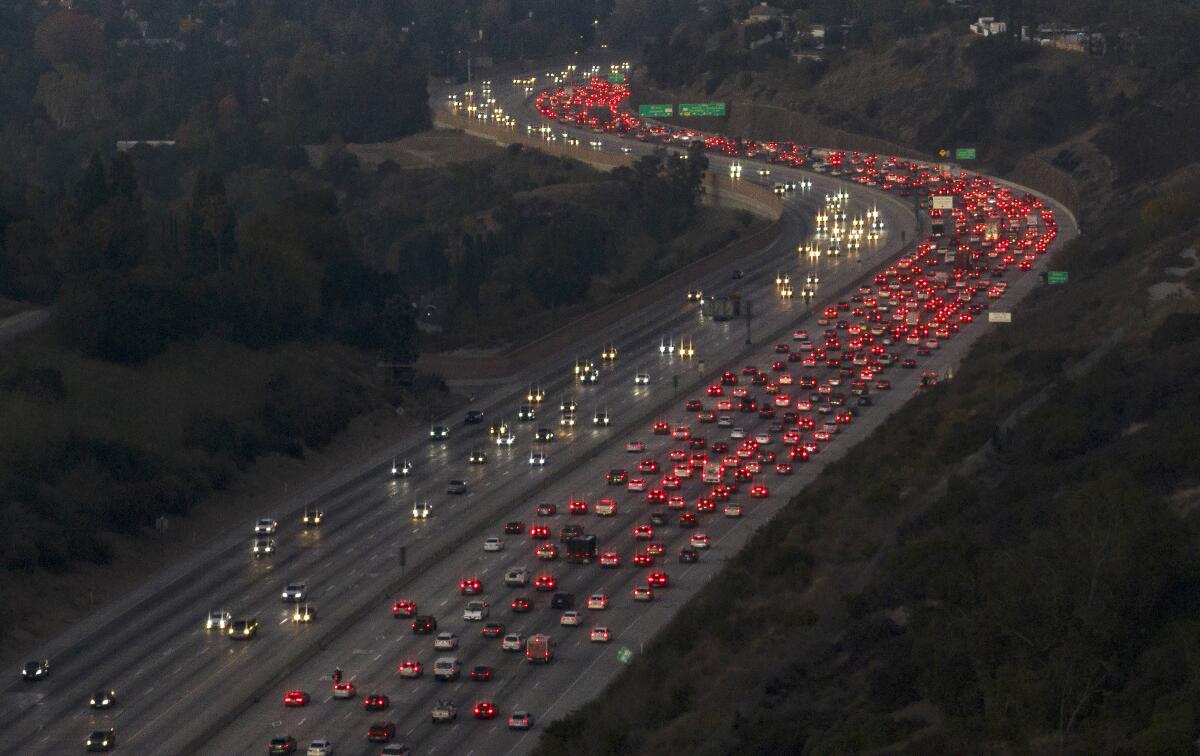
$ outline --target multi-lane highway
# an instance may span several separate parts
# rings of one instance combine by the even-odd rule
[[[666,549],[655,565],[669,574],[671,583],[648,603],[633,602],[631,588],[645,584],[647,569],[632,567],[634,525],[647,521],[644,495],[605,483],[605,473],[652,456],[663,468],[680,441],[651,433],[652,421],[685,419],[684,399],[714,400],[703,390],[723,368],[771,365],[775,342],[791,342],[794,328],[821,331],[815,320],[824,304],[844,299],[901,252],[900,234],[912,240],[919,229],[907,201],[808,173],[813,189],[787,195],[783,235],[769,247],[738,263],[745,277],[733,282],[725,269],[694,283],[705,292],[736,288],[754,305],[753,344],[747,344],[744,322],[713,323],[678,291],[519,375],[472,406],[485,412],[483,424],[464,425],[462,413],[439,421],[450,427],[449,439],[432,442],[423,430],[397,443],[396,456],[414,462],[410,478],[392,479],[389,460],[372,460],[316,491],[296,498],[292,511],[249,513],[220,545],[150,584],[127,603],[82,624],[40,654],[52,658],[52,676],[39,683],[14,682],[0,693],[0,734],[27,754],[77,752],[91,730],[116,727],[119,751],[137,753],[263,753],[271,737],[290,733],[303,749],[314,738],[334,740],[338,753],[378,753],[364,736],[373,721],[392,721],[399,741],[422,753],[484,754],[528,751],[541,726],[597,693],[620,668],[618,649],[641,653],[642,645],[748,536],[807,481],[906,400],[920,380],[918,371],[888,371],[895,390],[882,393],[792,476],[776,475],[769,464],[754,478],[770,487],[769,499],[748,499],[745,485],[735,498],[745,507],[741,519],[705,513],[694,531],[679,527],[674,509],[653,537]],[[825,196],[841,189],[851,192],[846,213],[852,218],[878,206],[884,235],[855,257],[800,259],[795,250],[808,239]],[[549,524],[554,536],[567,524],[579,524],[624,560],[620,569],[537,561],[529,534],[503,535],[506,521]],[[458,586],[463,577],[479,577],[492,620],[509,632],[553,634],[557,641],[556,663],[535,667],[479,633],[481,623],[465,621]],[[582,626],[561,628],[548,593],[503,586],[502,575],[516,565],[558,577],[558,590],[576,594]],[[414,635],[407,620],[392,618],[392,598],[409,598],[459,640],[453,652],[434,651],[431,635]],[[256,639],[237,642],[202,626],[207,611],[221,608],[261,623]],[[433,660],[455,654],[467,670],[480,663],[494,668],[493,680],[434,682]],[[250,556],[251,528],[259,514],[278,517],[277,553],[258,561]],[[312,624],[295,624],[280,592],[294,581],[304,581],[319,615]],[[780,271],[820,277],[814,302],[780,297],[775,280]],[[955,363],[984,328],[966,328],[921,365],[935,369]],[[597,500],[604,495],[617,500],[616,516],[567,515],[569,499]],[[516,88],[495,87],[510,113],[532,123],[539,119]],[[711,538],[696,564],[680,564],[676,555],[697,530]],[[460,709],[455,724],[433,725],[429,712],[435,699],[452,699]],[[570,370],[577,357],[594,359],[601,374],[595,385],[577,384]],[[331,700],[331,673],[339,666],[357,688],[353,700]],[[516,413],[531,385],[546,394],[533,421],[520,423]],[[518,436],[511,448],[492,444],[486,426],[505,418]],[[660,352],[661,340],[687,336],[697,351],[691,360]],[[118,691],[118,705],[104,712],[88,709],[87,697],[100,687]],[[531,733],[508,732],[504,720],[519,705],[536,720]],[[652,146],[588,132],[607,149],[649,150]],[[749,433],[768,430],[769,420],[734,411],[735,422]],[[304,531],[299,518],[306,504],[326,512],[323,525]],[[496,703],[496,721],[474,721],[470,709],[485,698]],[[365,712],[361,697],[378,691],[391,699],[387,711]],[[417,680],[400,678],[396,667],[408,658],[420,661],[426,672]],[[559,403],[578,402],[578,425],[559,426]],[[312,698],[306,707],[285,708],[281,699],[288,690],[305,690]],[[582,604],[594,592],[610,596],[608,609],[589,612]],[[410,516],[414,501],[431,502],[434,516],[419,522]],[[518,594],[533,600],[533,612],[515,615],[509,604]],[[692,431],[727,440],[729,430],[693,422]],[[446,483],[456,477],[469,482],[466,495],[447,495]],[[702,489],[697,479],[681,483],[690,508]],[[588,640],[593,624],[611,629],[608,645]],[[559,435],[552,443],[534,444],[534,430],[545,426]],[[798,180],[801,172],[773,166],[772,180]],[[599,351],[610,343],[620,350],[615,362],[600,362]],[[530,466],[527,456],[536,447],[548,456],[545,467]],[[484,553],[483,539],[503,536],[504,550]],[[534,517],[539,501],[558,505],[553,517]],[[1034,280],[1027,273],[1005,295],[1014,298]],[[597,428],[591,421],[596,411],[608,412],[613,424]],[[627,453],[624,445],[633,438],[645,443],[645,452]],[[486,451],[487,464],[467,464],[474,449]],[[649,384],[634,383],[638,372],[649,373]],[[785,454],[777,437],[768,447]],[[661,475],[643,475],[653,486]]]

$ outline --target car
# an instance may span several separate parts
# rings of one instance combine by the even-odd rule
[[[422,616],[416,616],[411,623],[413,634],[431,634],[435,632],[437,627],[437,620],[432,616],[424,615]]]
[[[730,438],[735,440],[744,439],[746,434],[744,429],[740,427],[733,427],[730,432]]]
[[[484,418],[484,413],[480,410],[468,410],[465,415],[464,424],[478,424],[482,422]]]
[[[468,456],[468,463],[474,465],[479,465],[486,464],[488,460],[486,453],[480,449],[472,449]]]
[[[432,440],[438,441],[448,439],[450,432],[448,427],[444,425],[433,425],[430,430],[429,435]]]
[[[578,612],[573,610],[563,612],[560,616],[559,621],[560,626],[578,626],[581,622],[581,618]]]
[[[523,521],[507,521],[503,530],[506,535],[521,535],[525,530],[525,525]]]
[[[555,440],[555,434],[552,429],[546,428],[538,428],[534,435],[535,442],[551,442]]]
[[[753,498],[767,498],[769,495],[769,490],[767,486],[761,484],[757,484],[750,487],[749,495]]]
[[[669,578],[666,572],[660,571],[654,571],[649,574],[647,580],[647,585],[652,588],[667,588],[669,583]]]
[[[529,578],[529,573],[527,568],[523,567],[510,568],[505,574],[504,580],[505,586],[516,587],[527,585]]]
[[[902,361],[901,367],[905,369],[912,369],[916,368],[917,364],[915,360],[911,358],[907,358]]]
[[[410,476],[413,470],[413,465],[411,461],[405,460],[401,462],[394,458],[391,467],[391,478],[407,477]]]
[[[536,412],[533,406],[528,404],[519,406],[518,415],[518,419],[523,422],[528,422],[536,419]]]
[[[541,543],[535,550],[535,555],[539,560],[550,561],[557,559],[558,553],[558,549],[553,543]]]
[[[435,681],[444,682],[456,680],[459,676],[461,668],[459,660],[455,657],[451,656],[445,656],[435,659],[433,670]]]
[[[648,586],[635,586],[632,591],[632,597],[634,601],[649,601],[653,600],[653,591]]]
[[[386,742],[395,737],[396,731],[395,723],[389,721],[373,722],[368,729],[367,740],[371,742]]]
[[[116,694],[114,690],[108,689],[102,689],[93,693],[89,699],[89,707],[93,709],[106,709],[115,705],[116,701]]]
[[[536,515],[541,516],[552,516],[556,515],[557,509],[555,504],[551,503],[539,503],[536,508]]]
[[[550,528],[545,525],[535,524],[530,527],[530,537],[535,540],[545,540],[550,538]]]
[[[699,555],[695,549],[689,548],[682,548],[679,553],[679,563],[693,563],[698,561]]]
[[[307,528],[320,526],[324,517],[324,513],[319,509],[305,508],[302,517],[302,523],[303,527]]]
[[[97,730],[91,733],[83,743],[84,748],[90,751],[109,751],[116,748],[116,731],[110,726],[107,730]],[[289,754],[293,751],[270,751],[273,752],[281,752],[281,754]],[[295,750],[295,740],[293,740],[292,750]]]
[[[518,633],[509,633],[502,638],[501,647],[502,651],[519,652],[523,650],[525,642],[524,636]]]
[[[562,542],[566,542],[572,538],[584,535],[584,532],[582,527],[578,525],[568,525],[559,530],[559,540]]]
[[[333,684],[331,695],[333,699],[353,699],[356,695],[356,688],[353,682],[349,681],[344,681]]]
[[[205,621],[205,629],[208,630],[216,629],[225,631],[232,620],[232,616],[230,612],[226,610],[212,610],[207,615]]]
[[[590,595],[586,603],[586,608],[589,610],[603,610],[607,608],[609,600],[607,594],[599,593]]]
[[[365,710],[372,711],[379,711],[387,709],[390,704],[390,700],[386,695],[374,693],[364,697],[363,704]]]
[[[291,616],[292,621],[299,624],[306,624],[315,620],[317,612],[316,606],[307,602],[296,604]]]
[[[477,682],[482,682],[489,681],[493,675],[493,671],[492,667],[485,665],[475,665],[470,672],[470,679]]]
[[[398,667],[398,675],[403,678],[413,679],[420,678],[423,673],[423,665],[417,660],[409,658],[403,661]]]
[[[447,723],[455,721],[457,717],[457,706],[451,702],[443,700],[438,700],[433,706],[431,712],[431,718],[433,723]]]
[[[606,476],[606,481],[608,485],[620,485],[625,484],[628,479],[628,474],[626,470],[622,469],[611,469]]]
[[[591,630],[589,636],[590,642],[597,643],[609,643],[611,636],[609,629],[604,626],[594,626]]]
[[[428,502],[423,501],[421,502],[415,502],[412,509],[412,518],[418,520],[424,520],[429,518],[432,514],[432,505]]]
[[[586,514],[588,510],[588,503],[584,500],[576,499],[572,498],[568,504],[568,512],[572,515],[579,515]]]
[[[646,566],[651,566],[654,562],[654,555],[643,552],[636,552],[632,558],[632,562],[635,567]]]
[[[621,562],[620,557],[616,552],[603,552],[599,557],[599,566],[603,568],[615,568],[619,567]]]
[[[333,744],[330,740],[319,739],[311,741],[306,752],[306,756],[331,756],[334,752]]]
[[[417,602],[403,599],[396,599],[392,605],[392,613],[395,618],[416,616],[417,611]]]
[[[657,473],[659,470],[659,465],[653,458],[647,458],[640,461],[637,466],[638,471],[642,473]]]
[[[627,486],[627,490],[631,492],[641,492],[646,490],[646,481],[641,478],[633,478],[628,481]]]
[[[269,556],[274,553],[276,546],[274,539],[266,537],[256,537],[252,544],[252,554],[257,558]]]
[[[553,574],[542,574],[537,577],[534,582],[535,591],[544,592],[549,592],[554,591],[557,586],[557,580]]]
[[[446,494],[461,495],[467,493],[467,484],[466,480],[456,479],[448,482],[446,489]]]
[[[538,451],[534,451],[529,454],[528,461],[529,465],[537,467],[540,467],[545,465],[548,459],[547,455],[545,453]]]
[[[490,701],[485,700],[477,703],[474,707],[473,714],[475,719],[484,720],[489,720],[494,718],[496,713],[495,705]]]
[[[272,518],[267,517],[265,518],[260,518],[255,522],[254,531],[254,535],[275,535],[278,528],[278,524],[276,520]]]
[[[445,631],[437,634],[433,642],[434,649],[439,650],[452,650],[458,647],[458,638],[454,633]]]
[[[497,446],[511,446],[514,444],[516,439],[515,435],[510,432],[506,432],[495,436],[495,442]]]
[[[690,512],[684,512],[679,518],[679,523],[680,527],[695,527],[699,524],[696,515]]]
[[[652,433],[655,435],[670,435],[670,426],[668,423],[661,421],[655,421],[652,426]]]
[[[463,619],[466,621],[482,621],[489,615],[489,606],[487,602],[479,600],[474,600],[467,603],[463,613]]]
[[[252,638],[256,635],[258,627],[258,621],[255,619],[247,619],[243,620],[236,620],[231,623],[226,633],[233,639],[240,640],[247,640]]]
[[[412,756],[412,752],[410,748],[403,744],[389,744],[384,746],[381,752],[381,756]]]
[[[275,737],[269,740],[267,754],[286,754],[295,753],[297,746],[297,742],[294,737],[289,735]],[[93,750],[89,746],[89,750]]]
[[[512,730],[529,730],[533,725],[533,717],[526,711],[519,709],[514,709],[508,720],[508,728]]]
[[[461,580],[459,585],[460,595],[477,595],[483,591],[481,582],[478,578],[468,577]]]
[[[594,511],[597,516],[615,516],[617,512],[617,506],[614,500],[609,498],[602,498],[595,504]]]
[[[639,371],[635,373],[634,381],[635,385],[648,385],[650,381],[650,377],[648,373]]]
[[[593,425],[600,427],[606,427],[611,425],[611,417],[607,411],[597,411],[593,417]]]
[[[532,605],[527,597],[515,597],[511,603],[511,608],[514,613],[527,613],[532,611]]]
[[[708,549],[710,538],[705,534],[701,533],[694,533],[689,540],[690,546],[695,549]]]
[[[481,630],[481,635],[484,637],[502,637],[504,634],[505,628],[504,624],[497,622],[489,622],[484,624]]]
[[[775,473],[778,475],[789,475],[793,474],[793,467],[791,463],[787,462],[780,462],[775,465]]]
[[[504,549],[504,541],[498,537],[487,537],[483,544],[483,550],[486,552],[498,552]]]
[[[692,412],[704,411],[704,405],[702,400],[696,399],[691,399],[686,402],[685,411]]]
[[[305,583],[301,582],[295,582],[287,584],[281,595],[283,601],[288,602],[300,602],[304,600],[307,594],[307,588]]]

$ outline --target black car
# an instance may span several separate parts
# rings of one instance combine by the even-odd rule
[[[572,593],[556,593],[552,595],[551,604],[551,608],[556,609],[570,609],[574,608],[575,602],[575,595]]]
[[[467,410],[464,420],[464,424],[480,424],[484,419],[484,413],[479,410]]]
[[[367,738],[369,742],[386,742],[395,737],[396,729],[395,724],[390,722],[376,722],[371,725],[368,731]]]
[[[115,730],[111,728],[107,730],[92,732],[85,741],[85,747],[88,752],[105,752],[113,750],[116,745]]]
[[[744,272],[740,269],[736,269],[732,271],[731,276],[732,279],[737,280],[744,278]]]
[[[873,405],[873,401],[871,397],[863,395],[865,396],[859,396],[857,400],[857,405],[861,407],[867,407]]]
[[[29,661],[23,667],[21,673],[23,681],[37,681],[46,678],[49,674],[49,665],[48,660],[41,660],[39,661]]]
[[[650,514],[650,521],[653,526],[662,526],[666,525],[667,521],[663,513],[656,511]]]
[[[689,548],[682,548],[679,553],[679,561],[682,563],[693,563],[698,561],[699,555],[697,550]]]
[[[287,754],[294,753],[297,747],[297,743],[294,737],[290,735],[272,738],[268,746],[268,754]]]
[[[584,532],[582,527],[577,525],[569,525],[560,530],[560,541],[564,542],[571,538],[581,536]]]
[[[504,534],[517,535],[524,532],[524,523],[517,521],[510,521],[505,524],[504,529]]]
[[[437,623],[436,618],[426,615],[421,615],[414,618],[412,624],[413,634],[431,634],[435,632],[437,628]]]

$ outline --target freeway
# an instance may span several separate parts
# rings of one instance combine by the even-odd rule
[[[330,669],[339,664],[363,686],[377,685],[393,696],[395,718],[407,700],[419,709],[406,712],[405,721],[426,723],[428,680],[400,690],[394,675],[398,655],[412,653],[429,662],[428,639],[410,635],[391,615],[389,597],[397,584],[462,637],[464,659],[491,653],[465,629],[454,587],[465,572],[479,572],[498,615],[506,614],[493,590],[495,576],[513,560],[534,564],[524,543],[484,559],[479,541],[509,519],[531,520],[530,502],[597,494],[600,472],[629,434],[646,435],[646,424],[704,378],[702,360],[713,366],[745,347],[741,323],[704,324],[679,291],[652,308],[636,312],[569,351],[535,366],[477,403],[489,420],[505,417],[518,429],[512,449],[488,445],[486,425],[464,426],[459,417],[444,419],[452,434],[437,444],[419,432],[399,443],[395,455],[416,465],[411,478],[391,480],[388,460],[376,460],[314,500],[300,495],[291,511],[274,513],[280,521],[277,555],[258,561],[249,556],[250,529],[258,513],[249,513],[218,546],[162,579],[119,611],[81,620],[79,628],[42,654],[52,659],[51,678],[35,684],[12,683],[0,693],[0,734],[28,754],[76,751],[90,730],[115,726],[121,750],[140,753],[235,753],[261,751],[272,734],[289,730],[301,738],[328,736],[353,753],[371,716],[341,701],[336,716],[324,711]],[[782,301],[773,290],[776,271],[796,264],[795,248],[804,240],[818,197],[838,183],[821,179],[811,193],[787,200],[785,233],[777,242],[743,262],[742,294],[757,303],[755,330],[764,333],[785,327],[807,309],[799,300]],[[614,643],[627,643],[656,626],[698,576],[719,563],[707,557],[687,573],[671,570],[683,586],[670,591],[639,621],[623,599],[634,570],[612,572]],[[879,201],[891,235],[857,261],[828,260],[822,270],[823,294],[851,284],[863,270],[895,255],[901,247],[894,230],[916,228],[904,205]],[[527,461],[533,427],[556,427],[558,400],[569,395],[579,401],[581,425],[545,447],[550,459],[544,469],[531,469]],[[258,638],[241,644],[202,628],[204,614],[219,607],[260,621]],[[285,583],[305,580],[320,614],[312,625],[292,623],[280,596]],[[575,386],[569,370],[575,357],[594,356],[610,341],[621,349],[615,365],[601,365],[601,379],[595,386]],[[505,714],[531,670],[512,659],[499,663],[494,696]],[[599,648],[564,642],[555,674],[597,663]],[[516,410],[529,385],[539,385],[547,397],[541,418],[529,424],[516,422]],[[660,339],[690,335],[699,354],[692,361],[658,353]],[[317,700],[310,708],[283,713],[278,698],[286,687],[308,688]],[[635,511],[625,507],[612,521],[586,524],[605,541],[631,526]],[[757,516],[708,528],[720,551],[728,553],[725,539],[750,530]],[[119,705],[100,713],[85,704],[93,689],[116,688]],[[319,529],[303,530],[298,515],[308,502],[324,510],[327,519]],[[410,735],[424,747],[469,730],[465,723],[444,733],[416,731]],[[586,572],[555,567],[566,585],[582,595]],[[434,517],[414,523],[407,513],[417,500],[433,502]],[[728,285],[729,271],[721,270],[696,284],[709,290]],[[469,494],[447,496],[446,481],[457,476],[469,481]],[[587,423],[596,409],[609,411],[613,427],[596,428]],[[548,619],[543,602],[522,626],[531,631]],[[467,466],[467,456],[473,448],[487,448],[487,465]],[[397,549],[405,545],[409,567],[404,575],[397,565]],[[242,711],[248,694],[268,690],[262,701]],[[866,192],[850,201],[853,212],[866,212]],[[649,372],[649,385],[634,385],[635,372]],[[322,637],[341,624],[347,625],[336,641]],[[548,705],[534,711],[540,722]],[[530,707],[540,703],[531,691]]]

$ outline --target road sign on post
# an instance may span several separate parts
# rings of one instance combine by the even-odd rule
[[[633,654],[629,648],[625,647],[621,647],[617,652],[617,660],[624,664],[628,664],[632,660]]]
[[[617,84],[624,83],[625,79],[624,74],[620,73],[610,73],[608,76],[608,80],[610,83]]]
[[[722,117],[726,115],[726,104],[722,102],[720,103],[681,103],[679,106],[679,116],[713,116]]]
[[[1012,323],[1012,312],[989,311],[988,316],[988,323]]]
[[[953,195],[936,195],[932,197],[932,208],[939,210],[953,210]]]
[[[960,147],[955,149],[955,160],[976,160],[976,148],[966,148]]]
[[[1047,283],[1052,285],[1061,284],[1066,284],[1068,281],[1068,271],[1047,271]]]
[[[646,117],[669,117],[673,115],[674,109],[672,104],[643,104],[638,107],[639,116]]]
[[[399,564],[402,568],[406,566],[406,546],[400,546],[399,549],[398,560],[399,558]]]

